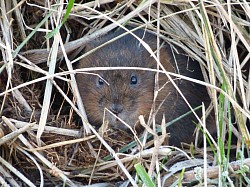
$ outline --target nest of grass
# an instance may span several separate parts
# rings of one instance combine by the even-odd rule
[[[250,141],[248,129],[250,116],[249,108],[250,100],[250,78],[249,74],[250,42],[249,31],[250,5],[247,1],[222,3],[216,0],[204,2],[190,1],[118,1],[108,0],[84,2],[76,0],[73,7],[63,1],[58,2],[41,0],[19,1],[1,1],[0,42],[1,56],[0,92],[1,98],[0,151],[0,185],[5,186],[59,186],[66,185],[70,186],[81,186],[91,184],[98,186],[141,186],[144,182],[145,186],[198,185],[249,185],[249,171],[250,161],[247,157]],[[121,131],[97,132],[86,120],[86,115],[76,90],[76,86],[72,64],[80,59],[79,54],[86,43],[128,22],[135,27],[147,28],[150,32],[157,32],[160,37],[169,43],[179,46],[191,57],[199,62],[205,79],[204,84],[208,90],[216,116],[218,133],[217,141],[212,141],[212,148],[201,148],[191,145],[184,145],[182,149],[167,146],[165,142],[165,134],[141,141],[136,137]],[[76,116],[80,116],[83,126],[79,125]],[[53,30],[51,37],[44,37]],[[235,142],[231,141],[231,136],[235,136]]]

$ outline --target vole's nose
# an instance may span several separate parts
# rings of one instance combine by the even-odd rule
[[[111,105],[111,110],[113,113],[117,115],[123,111],[123,106],[120,104],[115,103]]]

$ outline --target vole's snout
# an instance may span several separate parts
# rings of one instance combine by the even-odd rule
[[[122,105],[117,103],[113,103],[111,106],[111,111],[116,115],[120,114],[123,110],[123,106]]]

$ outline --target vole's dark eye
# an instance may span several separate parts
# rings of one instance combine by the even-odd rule
[[[130,81],[131,86],[132,85],[136,85],[137,83],[137,76],[136,75],[132,75]]]
[[[97,86],[99,87],[103,85],[104,85],[104,80],[102,78],[98,77]]]

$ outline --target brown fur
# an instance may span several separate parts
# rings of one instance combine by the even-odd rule
[[[110,70],[108,71],[97,71],[92,73],[97,73],[105,79],[109,84],[100,85],[98,76],[94,75],[76,74],[77,81],[81,96],[83,100],[89,120],[92,124],[101,125],[103,121],[105,107],[112,111],[129,125],[133,127],[138,121],[138,116],[143,115],[147,118],[151,109],[152,105],[154,89],[155,76],[154,72],[134,70]],[[139,42],[132,35],[128,34],[120,39],[99,49],[79,62],[75,68],[96,67],[116,67],[120,66],[131,67],[139,67],[156,68],[156,62]],[[157,123],[161,123],[162,114],[165,113],[167,123],[190,110],[187,105],[170,82],[165,86],[160,92],[157,98],[156,107],[162,100],[166,99],[156,117]],[[193,115],[190,115],[170,126],[168,130],[170,133],[170,144],[178,145],[182,142],[190,142],[194,140],[193,132],[196,127],[192,121],[197,121]],[[210,101],[205,88],[203,86],[182,80],[175,80],[182,92],[193,107],[199,106],[203,101],[207,106]],[[175,54],[176,59],[180,74],[202,80],[202,75],[198,63],[193,61],[184,55],[179,54]],[[167,71],[175,72],[176,67],[170,47],[167,44],[161,51],[161,56],[160,60]],[[105,36],[104,37],[92,42],[86,47],[86,52],[113,38],[124,32],[120,28],[119,30]],[[156,37],[146,32],[145,37],[143,31],[139,30],[134,33],[144,40],[154,51],[156,48]],[[112,115],[106,111],[105,118],[113,128],[126,129],[128,128]],[[168,81],[165,75],[161,75],[160,80],[160,87]],[[131,76],[137,76],[137,84],[134,85],[130,83]],[[209,124],[210,127],[214,128],[213,124]]]

